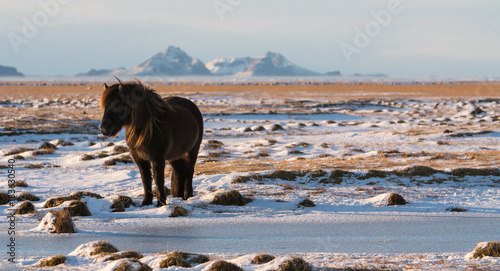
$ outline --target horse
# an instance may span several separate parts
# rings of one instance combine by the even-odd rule
[[[172,167],[171,184],[171,195],[175,197],[181,197],[185,200],[193,196],[193,190],[192,181],[196,162],[203,135],[203,119],[199,108],[191,101],[185,98],[177,97],[169,97],[163,98],[153,89],[137,80],[124,83],[117,78],[118,83],[109,86],[104,83],[104,91],[100,100],[100,106],[104,111],[100,129],[103,135],[112,138],[116,137],[124,126],[126,131],[126,141],[133,159],[139,169],[144,189],[144,195],[143,206],[153,204],[152,175],[157,188],[157,207],[166,205],[166,198],[164,186],[164,171],[167,160]]]

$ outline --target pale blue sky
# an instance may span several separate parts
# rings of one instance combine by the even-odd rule
[[[363,73],[384,73],[393,76],[500,77],[500,1],[490,0],[312,0],[162,0],[137,1],[123,0],[56,0],[18,1],[0,0],[0,65],[16,66],[20,72],[30,75],[72,75],[94,68],[134,67],[169,45],[179,46],[192,56],[206,62],[218,57],[262,56],[268,51],[279,52],[298,65],[320,72],[339,70],[344,74]],[[30,27],[26,28],[27,21],[36,27],[35,34]],[[355,48],[345,55],[341,48]],[[378,23],[372,13],[382,14]],[[49,3],[48,8],[43,8],[39,3]]]

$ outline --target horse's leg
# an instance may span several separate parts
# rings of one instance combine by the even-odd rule
[[[197,159],[199,148],[199,144],[189,152],[187,156],[186,163],[185,179],[184,188],[184,193],[183,198],[186,199],[193,196],[194,195],[192,182],[193,180],[194,170]]]
[[[144,191],[144,199],[142,203],[143,206],[147,205],[151,205],[153,200],[152,186],[151,165],[149,161],[143,160],[135,159],[136,163],[139,168],[143,185]]]
[[[153,163],[153,175],[156,185],[158,191],[157,202],[158,200],[157,206],[160,207],[166,205],[166,198],[164,186],[165,186],[164,181],[164,179],[165,161],[160,159],[161,160],[155,161]]]
[[[170,162],[170,163],[172,167],[171,188],[171,195],[175,197],[183,197],[184,195],[185,177],[185,163],[183,159],[181,157],[181,159],[173,161]]]

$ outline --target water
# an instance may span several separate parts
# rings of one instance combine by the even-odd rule
[[[61,235],[23,233],[17,239],[17,251],[21,257],[29,255],[45,256],[59,254],[68,254],[81,244],[97,240],[106,240],[121,250],[136,250],[142,253],[157,253],[167,251],[179,250],[196,253],[258,253],[262,252],[277,253],[312,252],[351,253],[427,253],[470,252],[478,242],[500,240],[500,217],[496,214],[491,216],[443,215],[415,215],[335,214],[331,220],[322,218],[318,221],[309,221],[292,217],[284,219],[265,218],[237,219],[231,217],[203,219],[197,218],[146,218],[98,223],[76,223],[80,233]]]

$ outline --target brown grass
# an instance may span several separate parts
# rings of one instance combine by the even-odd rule
[[[85,202],[84,202],[80,200],[76,200],[72,202],[71,202],[69,206],[64,208],[64,210],[67,210],[70,214],[72,216],[91,216],[91,213],[88,208]]]
[[[220,260],[216,262],[215,262],[209,270],[210,271],[243,271],[243,269],[234,264],[224,261]]]
[[[25,202],[23,202],[15,212],[15,214],[19,215],[28,214],[37,213],[34,206],[31,202],[27,201]]]
[[[16,182],[15,180],[15,186],[18,187],[27,187],[29,186],[26,182],[21,180],[17,180]]]
[[[24,192],[18,197],[21,199],[31,201],[39,201],[40,199],[40,198],[28,192]]]
[[[311,208],[312,207],[316,207],[316,204],[312,201],[308,199],[305,199],[303,200],[298,204],[299,206]]]
[[[119,195],[117,199],[113,200],[113,204],[111,206],[112,212],[124,212],[126,208],[129,208],[132,204],[132,206],[136,206],[136,205],[130,197],[122,195]]]
[[[66,210],[61,210],[57,211],[51,211],[55,216],[56,217],[55,222],[55,228],[53,232],[52,233],[62,234],[63,233],[76,233],[72,219],[70,213]]]
[[[96,255],[105,255],[113,253],[119,252],[119,250],[108,242],[106,241],[100,241],[95,244],[94,243],[93,251],[89,254],[93,256]]]
[[[216,195],[211,203],[211,204],[218,205],[231,205],[242,206],[247,204],[248,203],[252,202],[252,199],[244,197],[239,192],[235,190],[234,190],[229,191],[224,193],[220,193]]]
[[[8,194],[2,191],[0,191],[0,205],[4,205],[10,202],[10,198]]]
[[[134,163],[134,162],[131,156],[127,155],[111,159],[107,161],[105,161],[104,166],[114,166],[118,163],[123,163],[125,164]]]
[[[310,265],[302,259],[298,257],[294,256],[293,255],[292,260],[288,260],[279,266],[279,270],[282,271],[312,271],[312,269]]]
[[[105,259],[104,262],[111,261],[113,261],[121,259],[126,259],[124,258],[138,260],[144,257],[144,256],[134,250],[130,250],[132,251],[117,252],[108,258]]]
[[[173,210],[171,215],[169,216],[172,217],[177,217],[181,216],[183,217],[188,216],[189,212],[189,211],[182,206],[178,205],[177,206],[173,206]]]
[[[275,257],[271,255],[267,254],[260,254],[256,256],[255,256],[251,263],[254,264],[262,264],[267,263],[275,259]]]
[[[472,258],[474,259],[486,257],[500,257],[500,242],[489,242],[487,246],[484,248],[476,248],[474,251]]]
[[[396,193],[391,193],[388,198],[388,206],[403,205],[405,205],[407,202],[402,196]]]
[[[65,256],[61,255],[55,255],[41,260],[40,263],[40,267],[51,267],[63,264],[65,263],[67,259]]]
[[[100,199],[104,198],[100,195],[95,193],[84,191],[80,191],[72,194],[68,196],[64,196],[50,199],[44,204],[44,208],[50,208],[55,207],[60,205],[66,201],[73,200],[78,200],[84,197],[93,197],[99,199]]]

